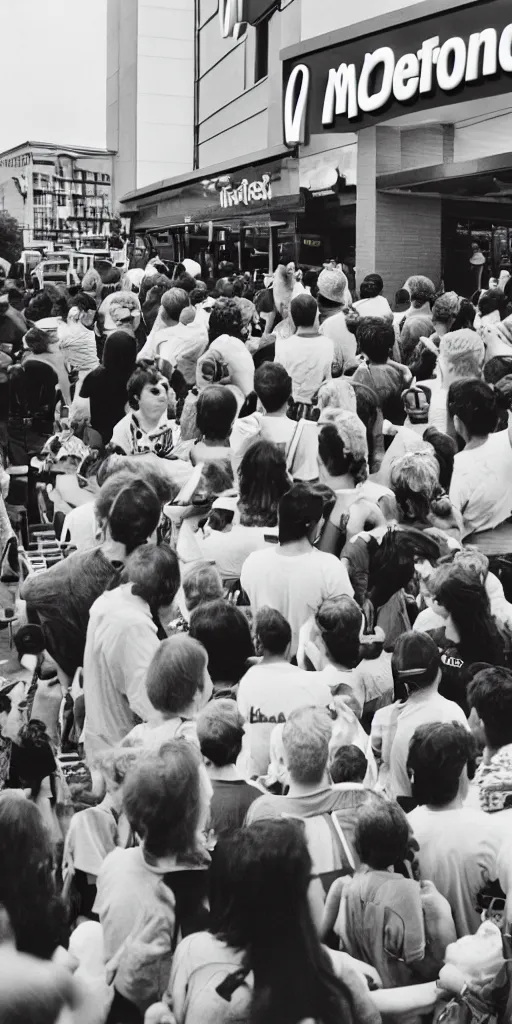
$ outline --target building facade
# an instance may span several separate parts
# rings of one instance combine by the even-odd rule
[[[369,271],[381,272],[389,299],[411,273],[423,273],[467,295],[475,278],[470,260],[476,245],[485,256],[484,276],[495,275],[512,260],[512,246],[512,9],[508,0],[410,0],[360,0],[357,6],[330,0],[169,0],[168,7],[194,9],[193,140],[179,150],[189,163],[171,176],[159,175],[118,195],[135,231],[166,247],[169,255],[236,259],[246,269],[262,262],[272,266],[279,257],[318,267],[330,257],[355,266],[358,282]],[[140,13],[146,0],[132,0]]]
[[[23,227],[24,247],[51,242],[56,247],[80,244],[89,235],[109,235],[112,216],[112,154],[105,150],[84,149],[77,147],[69,148],[48,143],[28,142],[0,154],[0,209],[14,216]]]

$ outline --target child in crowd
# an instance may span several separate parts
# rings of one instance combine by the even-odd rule
[[[197,722],[197,731],[201,751],[213,789],[213,793],[210,810],[210,829],[216,839],[231,835],[235,830],[243,826],[248,808],[261,794],[262,790],[248,783],[237,771],[236,763],[241,751],[244,732],[244,724],[235,702],[227,698],[222,698],[208,703],[199,714]]]

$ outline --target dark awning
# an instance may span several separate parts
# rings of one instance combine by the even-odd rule
[[[483,203],[503,203],[508,204],[512,202],[512,152],[467,161],[438,164],[424,167],[377,175],[377,188],[381,191],[456,199],[465,199],[470,198]]]

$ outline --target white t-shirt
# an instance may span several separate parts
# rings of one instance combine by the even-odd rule
[[[368,317],[389,318],[393,316],[392,311],[388,301],[383,295],[379,295],[369,298],[361,299],[355,302],[353,306],[358,312],[361,317]]]
[[[265,548],[267,544],[266,537],[277,534],[277,528],[243,526],[239,524],[234,526],[227,532],[212,531],[207,537],[202,538],[196,533],[196,538],[201,548],[204,558],[215,563],[222,578],[234,577],[239,578],[244,563],[251,553]]]
[[[86,551],[95,546],[98,542],[96,537],[97,525],[94,502],[92,501],[72,509],[67,515],[64,521],[61,537],[61,542],[68,542],[75,546],[78,551]]]
[[[240,389],[245,397],[253,391],[254,381],[254,364],[252,356],[246,346],[240,339],[225,334],[219,337],[210,345],[209,352],[218,354],[229,369],[231,383]]]
[[[399,710],[397,726],[390,753],[390,774],[389,783],[391,792],[394,797],[411,795],[411,786],[407,771],[407,763],[410,743],[415,731],[419,726],[434,722],[446,723],[453,722],[459,722],[469,729],[465,714],[458,704],[445,698],[439,694],[429,690],[424,696],[419,694],[412,699],[407,700]]]
[[[270,759],[270,735],[277,724],[285,722],[295,708],[306,706],[328,706],[332,699],[330,688],[319,673],[306,672],[285,662],[252,666],[240,681],[237,698],[238,707],[245,721],[245,733],[239,768],[249,777],[267,774]]]
[[[497,879],[497,859],[501,843],[499,835],[493,823],[494,816],[465,807],[437,811],[421,805],[407,815],[420,848],[418,856],[421,880],[431,880],[438,890],[450,903],[458,937],[476,932],[481,922],[479,913],[476,909],[476,897],[489,881]]]
[[[455,456],[453,474],[450,489],[450,498],[454,506],[460,510],[464,519],[463,538],[476,531],[492,529],[504,522],[512,513],[512,448],[507,429],[488,436],[488,440],[478,447],[462,451]]]
[[[345,594],[353,597],[353,589],[345,565],[333,555],[312,548],[303,554],[289,556],[283,553],[280,546],[269,546],[268,550],[257,551],[250,555],[242,568],[241,581],[243,589],[247,592],[254,615],[262,606],[268,606],[281,612],[290,624],[292,631],[291,655],[296,655],[300,628],[317,609],[323,600]]]
[[[295,334],[288,338],[276,341],[275,352],[275,362],[280,363],[287,371],[292,379],[293,400],[310,404],[324,381],[331,379],[331,369],[334,357],[334,348],[331,339],[318,334],[314,336],[308,335],[303,336]]]
[[[371,706],[368,710],[374,711],[391,703],[393,699],[394,687],[391,666],[391,654],[383,651],[377,659],[364,659],[354,668],[350,670],[344,670],[330,663],[319,673],[333,691],[338,688],[340,698],[350,706],[359,719],[362,715],[366,704]]]

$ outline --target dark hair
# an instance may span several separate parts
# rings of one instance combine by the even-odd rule
[[[48,351],[50,343],[50,337],[47,332],[36,327],[32,327],[26,333],[23,340],[29,350],[35,354],[40,354]]]
[[[468,700],[470,708],[474,708],[483,723],[488,746],[495,751],[506,745],[512,743],[512,673],[509,669],[499,666],[490,666],[476,673],[468,688]]]
[[[365,481],[368,475],[368,467],[366,458],[356,459],[351,452],[346,450],[343,439],[337,429],[335,422],[321,424],[318,437],[318,454],[328,473],[334,477],[350,474],[353,478],[356,484]]]
[[[147,752],[127,774],[123,788],[123,806],[132,830],[140,836],[149,855],[156,857],[175,855],[178,863],[195,859],[202,861],[197,848],[197,834],[200,806],[199,753],[191,742],[182,739],[167,742],[157,753]]]
[[[355,1024],[357,1016],[350,992],[334,974],[329,956],[322,946],[312,919],[308,896],[312,867],[302,823],[286,819],[258,821],[217,844],[211,868],[212,893],[210,931],[229,947],[243,951],[243,971],[253,973],[254,981],[250,1014],[251,1024],[294,1024],[308,1018],[327,1024]]]
[[[261,649],[272,655],[284,655],[291,642],[292,636],[291,628],[288,622],[278,610],[265,606],[257,611],[254,629],[255,637]]]
[[[198,397],[196,407],[196,422],[197,428],[201,435],[207,439],[223,441],[228,437],[237,414],[237,401],[230,388],[220,385],[213,384],[203,388]]]
[[[469,767],[469,778],[474,772],[476,757],[476,741],[470,732],[460,723],[454,721],[449,723],[431,722],[417,728],[410,743],[406,770],[411,778],[412,795],[418,805],[429,805],[440,808],[454,800],[458,792],[461,774],[465,766]]]
[[[409,361],[409,368],[413,377],[416,381],[429,380],[434,376],[437,363],[437,354],[422,341],[419,341],[416,346]]]
[[[391,666],[395,687],[395,699],[406,699],[411,692],[424,689],[433,684],[438,676],[441,666],[441,655],[433,638],[428,634],[417,634],[410,630],[403,633],[398,637],[393,650]],[[411,666],[412,654],[415,655]]]
[[[366,774],[368,763],[367,759],[362,750],[358,747],[354,745],[344,745],[339,747],[334,751],[330,765],[330,773],[333,784],[348,783],[362,783]]]
[[[457,446],[454,440],[448,435],[431,426],[426,429],[423,434],[423,439],[427,442],[431,444],[434,449],[436,459],[439,465],[439,484],[443,491],[448,492],[450,485],[453,472],[455,455],[457,454]]]
[[[498,420],[498,408],[495,393],[489,384],[477,379],[467,379],[454,382],[450,386],[448,394],[448,410],[451,417],[457,415],[464,425],[471,437],[481,437],[493,432],[496,428]]]
[[[410,296],[409,291],[405,288],[401,288],[396,291],[395,295],[394,304],[397,305],[402,305],[409,304],[410,300]]]
[[[204,301],[207,297],[208,293],[206,285],[204,283],[198,284],[196,280],[195,288],[191,291],[189,296],[190,300],[190,304],[194,306]]]
[[[146,542],[156,529],[160,518],[161,508],[160,502],[156,493],[145,481],[134,478],[120,489],[111,505],[108,515],[108,524],[112,539],[125,545],[128,554]]]
[[[53,871],[53,850],[51,838],[37,806],[18,791],[0,793],[0,832],[2,836],[0,847],[0,903],[8,913],[15,937],[17,949],[21,952],[45,959],[50,959],[59,944],[66,944],[65,908],[56,893]]]
[[[149,699],[154,708],[161,713],[175,715],[186,709],[193,701],[198,691],[202,693],[204,689],[204,673],[207,666],[208,657],[205,649],[200,643],[184,633],[175,635],[162,641],[149,666],[146,679],[146,688]]]
[[[380,295],[383,289],[383,279],[379,274],[373,273],[368,275],[367,275],[361,283],[360,290],[360,299],[366,299]]]
[[[388,802],[383,797],[373,794],[373,798],[359,809],[355,829],[355,847],[361,862],[374,870],[384,870],[406,859],[409,843],[410,830],[407,818],[401,807],[393,801]]]
[[[225,334],[244,340],[245,336],[243,318],[241,307],[237,301],[231,298],[220,298],[215,303],[211,311],[208,325],[209,343],[211,344],[219,337]]]
[[[129,378],[127,384],[127,395],[129,407],[135,410],[139,408],[140,397],[145,386],[158,384],[162,379],[162,375],[158,369],[154,366],[138,365]]]
[[[26,321],[34,323],[42,319],[50,317],[52,309],[52,300],[46,291],[42,290],[30,299],[25,310]]]
[[[495,311],[499,311],[501,320],[506,315],[507,301],[504,291],[499,288],[493,289],[489,289],[481,294],[478,303],[478,309],[482,317]]]
[[[451,616],[461,639],[457,646],[465,662],[485,661],[494,664],[503,664],[504,652],[504,644],[491,612],[489,600],[485,586],[476,573],[454,563],[446,574],[440,575],[439,585],[432,583],[432,591],[437,602],[443,606]]]
[[[185,291],[190,295],[197,286],[197,279],[188,273],[189,272],[184,271],[175,281],[175,286]]]
[[[324,600],[316,612],[315,620],[329,654],[335,664],[351,669],[356,667],[361,660],[359,638],[363,621],[363,615],[361,609],[354,599],[346,595]]]
[[[190,636],[200,641],[208,652],[208,669],[213,682],[237,683],[245,671],[247,659],[254,654],[250,629],[247,619],[241,610],[221,599],[199,605],[192,613],[190,621]]]
[[[311,295],[305,292],[296,296],[290,303],[290,316],[296,328],[310,328],[314,326],[318,310],[318,304],[315,298]]]
[[[460,301],[459,309],[455,317],[451,326],[451,331],[453,332],[462,329],[474,329],[474,322],[476,313],[475,308],[471,301],[461,296]]]
[[[166,543],[156,546],[152,544],[142,544],[131,554],[126,563],[125,574],[128,581],[132,583],[133,594],[146,601],[153,613],[157,612],[160,607],[170,605],[177,594],[180,584],[180,573],[177,555]]]
[[[278,363],[268,361],[261,364],[256,370],[254,376],[254,391],[267,413],[276,412],[289,402],[292,392],[292,380],[285,368]]]
[[[35,801],[39,795],[43,780],[49,777],[51,787],[53,783],[53,775],[57,767],[50,740],[43,722],[33,718],[20,729],[17,742],[12,746],[11,755],[11,785],[14,779],[22,789],[30,789],[30,799]]]
[[[484,378],[487,383],[491,385],[495,385],[504,378],[512,374],[512,355],[506,356],[494,356],[484,365]]]
[[[288,543],[305,538],[313,526],[320,522],[323,514],[323,498],[306,484],[296,483],[283,496],[279,503],[278,517],[279,529],[279,543]]]
[[[393,326],[383,319],[376,317],[363,317],[357,327],[356,336],[359,348],[368,358],[372,362],[379,364],[385,364],[393,349],[395,338]]]
[[[241,751],[244,732],[244,720],[237,707],[236,703],[230,698],[221,699],[210,701],[201,711],[197,719],[197,731],[202,755],[218,768],[235,763]]]
[[[259,440],[250,445],[243,457],[239,469],[239,497],[240,519],[242,525],[275,527],[277,521],[277,511],[280,500],[289,488],[289,480],[287,472],[285,455],[278,446],[269,441]]]
[[[91,295],[82,291],[67,299],[67,311],[74,307],[78,308],[81,312],[96,312],[97,307],[93,297]]]

